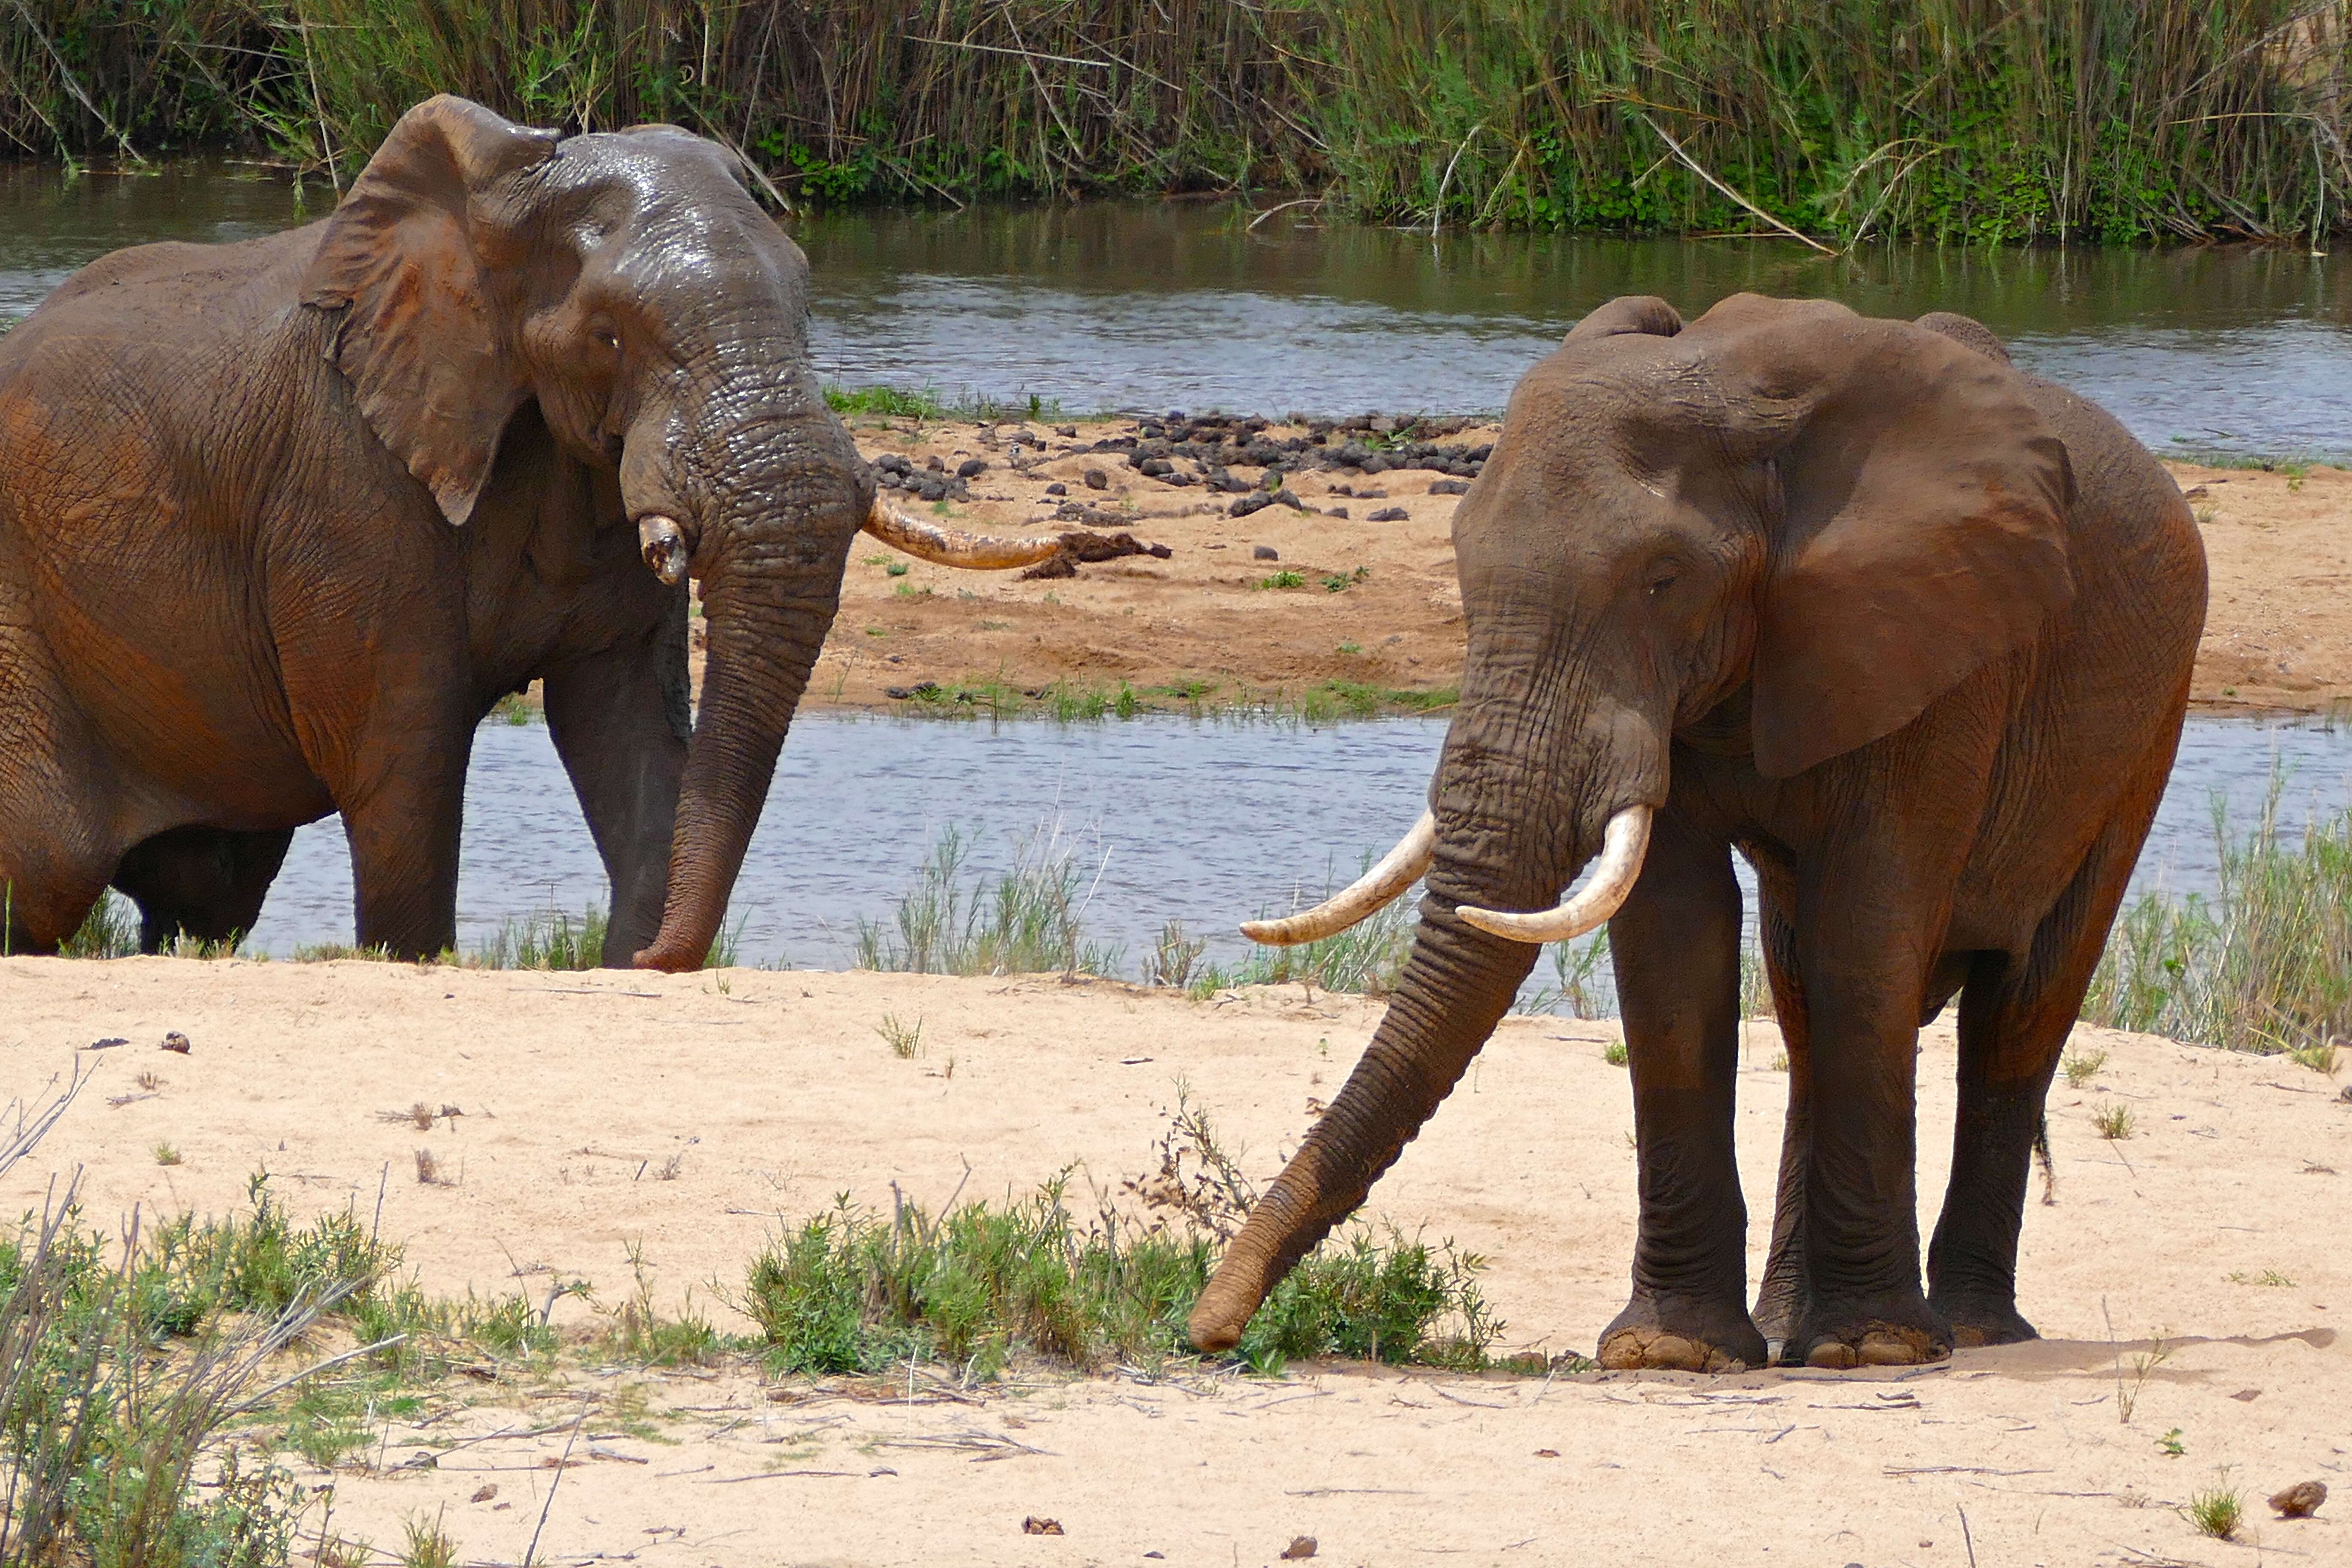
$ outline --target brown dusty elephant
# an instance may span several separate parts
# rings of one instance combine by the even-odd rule
[[[2204,555],[2187,507],[2164,469],[2099,408],[2012,368],[1992,334],[1963,317],[1872,321],[1833,303],[1735,296],[1687,326],[1660,300],[1622,298],[1592,312],[1514,391],[1501,440],[1454,521],[1468,642],[1464,688],[1422,825],[1367,879],[1318,910],[1251,931],[1263,941],[1307,941],[1357,920],[1427,871],[1419,930],[1392,1002],[1350,1079],[1234,1241],[1190,1321],[1197,1345],[1229,1347],[1271,1286],[1365,1195],[1447,1094],[1508,1006],[1538,949],[1608,921],[1633,1072],[1641,1210],[1630,1300],[1599,1342],[1604,1365],[1720,1369],[1780,1358],[1822,1367],[1941,1359],[1951,1347],[2032,1337],[2014,1301],[2021,1206],[2048,1084],[2160,795],[2177,742],[2206,600]],[[1741,909],[1732,851],[1756,868],[1764,952],[1789,1057],[1790,1097],[1769,1266],[1751,1318],[1733,1131]],[[1958,1113],[1949,1185],[1921,1281],[1914,1168],[1916,1032],[1958,995]],[[1597,854],[1586,888],[1561,893]]]
[[[232,246],[155,245],[116,253],[79,272],[0,343],[0,870],[7,952],[53,950],[111,881],[139,902],[149,948],[182,931],[215,940],[250,927],[296,826],[341,810],[353,857],[359,942],[423,956],[452,943],[462,792],[473,727],[500,695],[542,679],[549,723],[614,888],[605,962],[677,971],[699,965],[718,928],[796,703],[835,613],[847,550],[860,528],[950,565],[1005,566],[1042,559],[1058,542],[976,540],[890,514],[810,372],[804,257],[749,197],[730,153],[671,126],[561,139],[446,96],[405,114],[329,219]],[[698,723],[688,715],[687,574],[699,579],[709,650]]]

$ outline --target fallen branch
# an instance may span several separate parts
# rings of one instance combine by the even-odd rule
[[[1715,189],[1773,228],[1823,255],[1835,256],[1839,253],[1785,224],[1711,174],[1685,150],[1680,142],[1643,112],[1637,117],[1664,142],[1674,155]]]

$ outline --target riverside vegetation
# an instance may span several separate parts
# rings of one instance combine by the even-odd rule
[[[1202,1367],[1183,1339],[1183,1320],[1254,1195],[1200,1111],[1180,1104],[1153,1173],[1126,1184],[1140,1202],[1079,1222],[1056,1181],[1025,1202],[967,1203],[933,1217],[904,1203],[887,1217],[843,1205],[784,1230],[749,1268],[735,1300],[757,1331],[724,1335],[688,1305],[675,1316],[657,1311],[638,1249],[635,1289],[612,1304],[559,1275],[546,1300],[435,1300],[401,1273],[402,1253],[348,1210],[297,1226],[261,1173],[252,1178],[247,1212],[201,1222],[185,1215],[112,1242],[83,1220],[73,1181],[0,1246],[0,1560],[149,1568],[279,1568],[303,1545],[317,1562],[373,1562],[368,1546],[332,1534],[332,1488],[302,1484],[288,1466],[295,1458],[324,1469],[382,1468],[380,1427],[489,1397],[574,1397],[564,1370],[693,1367],[730,1362],[780,1374],[892,1378],[919,1363],[945,1363],[967,1389],[1016,1368]],[[1479,1370],[1501,1329],[1478,1294],[1478,1258],[1358,1225],[1312,1255],[1267,1304],[1231,1367],[1272,1373],[1295,1356],[1343,1357]],[[29,1154],[89,1080],[80,1077],[35,1107],[18,1106],[14,1134],[0,1139],[0,1173]],[[437,1532],[412,1524],[405,1563],[447,1563]],[[566,1296],[589,1298],[591,1325],[557,1331],[551,1310]],[[1542,1373],[1550,1363],[1537,1354],[1504,1363],[1505,1370]],[[652,1431],[640,1397],[619,1424]]]
[[[1769,6],[1689,0],[1120,0],[1079,8],[1043,0],[17,0],[0,41],[0,135],[33,155],[121,163],[186,148],[241,148],[340,181],[356,168],[405,106],[436,90],[459,91],[525,120],[589,128],[670,120],[726,141],[757,166],[780,197],[803,205],[1215,189],[1307,189],[1334,210],[1379,221],[1698,233],[1793,229],[1839,245],[1896,235],[1948,240],[2318,238],[2352,212],[2352,159],[2346,149],[2347,6],[2337,0],[2237,0],[2228,5],[2001,5],[1980,0],[1794,0]]]

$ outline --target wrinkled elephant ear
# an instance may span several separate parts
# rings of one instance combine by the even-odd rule
[[[1757,766],[1767,777],[1787,777],[1893,732],[1979,668],[2026,646],[2074,595],[2063,523],[2074,489],[2066,447],[2030,402],[2026,382],[2004,363],[1928,328],[1861,317],[1840,304],[1734,296],[1690,325],[1679,342],[1702,351],[1727,394],[1729,438],[1775,467],[1783,500],[1760,604],[1752,679],[1752,738]]]
[[[1574,325],[1563,340],[1563,346],[1586,342],[1595,339],[1631,333],[1665,337],[1678,336],[1685,324],[1678,311],[1664,300],[1651,296],[1620,296],[1594,309]]]
[[[491,466],[499,434],[529,391],[514,344],[519,302],[509,270],[482,254],[496,232],[494,189],[499,181],[552,157],[558,134],[519,126],[468,100],[442,94],[404,114],[329,221],[301,290],[306,306],[344,312],[332,352],[375,435],[431,491],[451,524],[466,523]]]

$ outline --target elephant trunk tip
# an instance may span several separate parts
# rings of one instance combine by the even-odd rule
[[[1187,1336],[1195,1348],[1206,1354],[1234,1350],[1270,1287],[1264,1260],[1249,1254],[1238,1256],[1229,1251],[1190,1313],[1187,1321]]]
[[[674,940],[664,933],[656,936],[654,944],[635,953],[630,963],[635,969],[674,973],[696,971],[703,966],[705,951]]]

